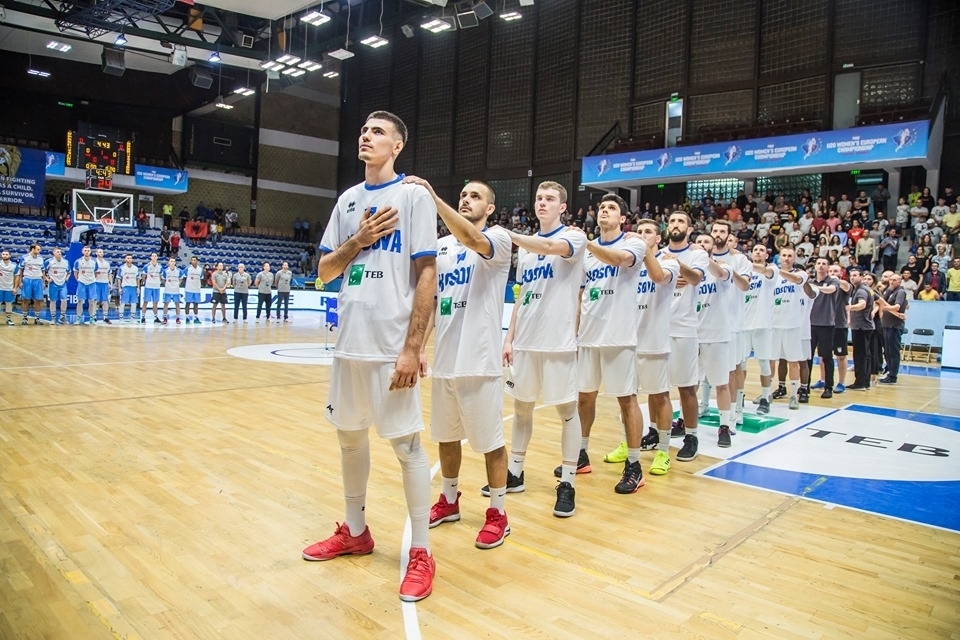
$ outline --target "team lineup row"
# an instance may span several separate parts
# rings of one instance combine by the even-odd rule
[[[540,183],[534,204],[541,231],[532,237],[485,225],[496,209],[494,192],[483,181],[466,183],[454,208],[441,200],[426,180],[396,174],[393,163],[406,142],[406,125],[392,113],[373,112],[360,130],[359,157],[365,164],[365,181],[340,195],[321,243],[320,277],[324,282],[345,275],[338,302],[340,324],[325,415],[339,437],[346,514],[333,535],[304,549],[305,560],[323,560],[372,552],[375,545],[366,522],[366,491],[370,468],[369,427],[390,441],[401,465],[412,534],[410,556],[400,589],[400,599],[416,601],[431,594],[436,565],[429,548],[428,529],[460,518],[459,474],[463,439],[485,457],[490,505],[475,544],[484,549],[499,546],[510,532],[504,495],[525,490],[524,461],[532,437],[535,402],[555,406],[561,421],[561,456],[553,515],[566,518],[576,514],[575,475],[590,470],[587,449],[599,391],[618,398],[626,438],[622,449],[607,456],[625,463],[616,492],[630,494],[644,484],[639,451],[656,448],[651,475],[669,473],[672,418],[670,387],[680,388],[684,441],[676,459],[693,460],[698,447],[698,387],[702,379],[714,387],[721,418],[717,444],[728,448],[743,406],[744,363],[751,352],[760,360],[763,392],[758,413],[770,411],[771,360],[786,359],[794,406],[800,386],[800,362],[809,359],[811,302],[819,296],[839,296],[836,285],[812,280],[795,266],[793,249],[782,250],[779,267],[769,263],[765,247],[757,246],[750,257],[728,248],[733,242],[728,224],[722,221],[690,243],[691,221],[683,210],[669,216],[664,248],[658,224],[642,220],[635,234],[621,232],[628,206],[617,195],[604,196],[598,209],[599,238],[589,242],[582,231],[561,225],[568,195],[556,182]],[[431,330],[436,330],[430,434],[438,443],[443,490],[431,507],[429,464],[418,434],[424,427],[417,381],[428,369],[423,347]],[[505,338],[502,334],[503,293],[510,265],[512,244],[518,246],[517,275],[521,288]],[[514,398],[512,434],[508,456],[502,416],[503,390]],[[637,390],[647,394],[652,427],[644,438]],[[437,214],[452,234],[437,241],[435,221]]]
[[[149,304],[153,306],[154,323],[166,324],[169,305],[174,304],[176,324],[180,324],[181,297],[185,298],[186,321],[200,324],[199,306],[204,270],[193,256],[188,267],[178,267],[176,258],[169,258],[165,264],[160,263],[156,253],[152,254],[149,262],[141,268],[133,264],[132,255],[126,255],[123,263],[115,269],[103,256],[103,249],[97,249],[94,257],[89,247],[83,247],[81,258],[75,260],[72,269],[59,248],[53,249],[51,258],[41,258],[39,244],[32,244],[28,253],[16,261],[11,261],[9,251],[0,252],[0,303],[4,304],[7,325],[14,325],[11,315],[14,298],[19,294],[23,310],[22,325],[29,325],[29,310],[32,302],[34,324],[40,324],[40,309],[44,296],[44,287],[50,306],[50,321],[57,324],[67,324],[67,284],[71,275],[76,281],[77,311],[75,324],[95,324],[97,320],[97,307],[102,305],[104,323],[111,324],[108,314],[111,291],[116,291],[121,319],[126,322],[136,321],[136,309],[141,308],[139,323],[145,324]],[[212,321],[216,322],[217,307],[222,308],[222,322],[227,323],[227,288],[232,287],[237,294],[247,294],[251,285],[258,290],[257,319],[265,306],[268,321],[271,315],[272,291],[276,286],[278,296],[277,319],[283,306],[285,320],[289,320],[289,298],[294,275],[285,261],[279,270],[273,273],[269,262],[264,262],[261,271],[254,276],[246,272],[244,264],[239,264],[236,273],[226,271],[221,261],[207,280],[213,291]],[[242,307],[242,320],[247,320],[247,295],[234,296],[234,320]],[[162,290],[163,318],[158,314]],[[83,309],[86,301],[89,316],[84,318]]]

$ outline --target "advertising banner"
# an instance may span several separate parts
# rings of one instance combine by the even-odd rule
[[[45,174],[48,176],[64,176],[66,172],[66,157],[64,153],[48,151],[46,151]]]
[[[135,186],[144,188],[159,189],[184,193],[188,191],[188,172],[184,170],[172,169],[137,164],[135,168]]]
[[[0,145],[0,203],[36,207],[44,207],[45,193],[45,169],[46,157],[44,151],[8,145]]]
[[[796,170],[827,170],[830,166],[888,162],[902,165],[906,160],[926,159],[929,130],[929,121],[916,121],[783,136],[697,145],[587,157],[582,159],[582,185],[596,185],[646,181],[650,182],[698,176],[737,174],[758,175],[773,171]]]

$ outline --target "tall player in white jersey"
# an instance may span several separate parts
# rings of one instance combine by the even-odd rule
[[[758,414],[765,415],[770,412],[772,372],[773,348],[772,344],[771,315],[773,311],[774,289],[779,279],[779,272],[767,262],[768,254],[766,246],[758,243],[753,248],[751,254],[753,271],[748,291],[745,297],[744,318],[744,327],[747,338],[747,346],[757,360],[760,368],[761,394],[756,401]]]
[[[370,465],[369,428],[374,425],[381,437],[390,441],[400,465],[412,532],[409,559],[400,588],[400,599],[414,602],[430,595],[436,567],[429,548],[430,468],[420,437],[423,426],[418,381],[420,354],[436,291],[436,205],[424,186],[402,183],[404,176],[396,173],[393,166],[408,137],[404,121],[389,112],[377,111],[368,115],[359,136],[359,159],[365,163],[365,181],[347,190],[337,201],[322,240],[318,277],[327,283],[343,273],[346,279],[339,295],[340,332],[337,338],[326,417],[336,428],[340,446],[346,517],[333,536],[307,547],[302,554],[306,560],[328,560],[340,556],[372,553],[375,544],[365,521],[365,504]]]
[[[164,317],[161,322],[167,325],[167,315],[170,302],[174,302],[176,315],[175,320],[177,325],[181,324],[180,313],[180,302],[181,300],[180,287],[184,275],[181,269],[177,265],[176,258],[170,257],[168,260],[167,266],[162,269],[161,274],[163,282],[163,309]]]
[[[511,239],[519,247],[517,273],[521,281],[520,299],[515,305],[503,348],[503,363],[511,367],[507,383],[508,393],[514,397],[514,415],[507,483],[508,491],[519,492],[524,490],[523,466],[533,427],[533,413],[537,398],[542,395],[544,405],[555,405],[562,422],[562,451],[561,480],[557,487],[557,498],[553,512],[556,517],[569,517],[575,514],[574,480],[582,436],[577,406],[577,356],[576,327],[580,284],[583,278],[582,265],[587,240],[584,232],[563,226],[559,218],[566,208],[567,192],[563,186],[555,182],[541,182],[536,193],[535,212],[540,224],[540,231],[535,237],[511,233]]]
[[[437,262],[438,284],[437,302],[433,314],[436,333],[431,415],[431,438],[438,442],[443,491],[430,512],[430,527],[460,519],[458,480],[462,456],[461,440],[466,439],[475,451],[484,455],[490,498],[484,524],[474,542],[479,549],[499,547],[510,532],[505,506],[507,461],[502,418],[503,386],[501,353],[504,294],[511,260],[512,243],[506,230],[500,227],[486,228],[487,217],[496,211],[494,192],[486,183],[474,180],[465,185],[459,196],[459,210],[455,210],[438,197],[427,181],[409,176],[404,182],[424,186],[433,197],[439,216],[452,234],[439,240]]]
[[[590,433],[596,417],[596,403],[601,384],[605,394],[617,397],[624,426],[628,451],[621,479],[614,488],[618,494],[632,494],[645,484],[639,459],[643,420],[637,400],[636,367],[637,326],[639,313],[636,289],[648,244],[637,237],[626,237],[622,227],[630,210],[625,201],[617,195],[609,194],[602,197],[598,207],[597,222],[600,228],[599,238],[588,244],[583,264],[583,286],[581,290],[577,364],[578,406],[582,435],[578,471],[585,467],[589,469],[588,445]],[[559,478],[562,473],[562,465],[554,472]]]
[[[201,294],[201,287],[204,273],[203,268],[199,265],[197,257],[191,257],[189,265],[185,271],[185,282],[184,286],[185,294],[185,314],[187,323],[191,323],[191,304],[193,307],[193,324],[199,324],[203,323],[199,317],[199,305]]]
[[[671,213],[668,219],[668,246],[664,251],[680,262],[680,272],[671,305],[672,319],[670,333],[671,342],[670,361],[671,384],[679,389],[682,416],[672,430],[671,436],[684,438],[683,444],[677,455],[677,461],[691,461],[698,456],[698,408],[697,389],[700,378],[699,367],[699,347],[697,339],[698,320],[696,311],[698,287],[705,276],[709,263],[709,258],[705,252],[693,247],[689,240],[690,216],[683,210]]]
[[[135,319],[139,293],[139,287],[140,277],[139,268],[133,264],[133,259],[131,253],[124,256],[124,262],[118,270],[118,284],[120,288],[120,303],[119,314],[122,321],[129,323]],[[130,307],[130,316],[126,317],[126,308],[129,303]]]
[[[96,249],[96,267],[95,288],[97,299],[102,308],[104,324],[111,324],[109,317],[109,308],[110,292],[112,288],[112,283],[111,264],[104,257],[103,249]],[[96,316],[94,312],[92,315],[92,322],[96,325]]]
[[[49,299],[51,323],[66,324],[67,297],[67,284],[70,274],[70,267],[68,261],[64,259],[60,248],[55,248],[52,253],[52,257],[46,261],[44,269],[46,278],[49,283]],[[57,309],[58,301],[60,309],[59,315]]]
[[[805,360],[802,348],[801,326],[807,319],[803,299],[807,294],[802,290],[808,279],[806,271],[794,268],[796,256],[793,248],[788,246],[780,250],[780,270],[778,282],[774,290],[774,303],[771,324],[773,331],[773,352],[775,356],[786,361],[790,387],[789,398],[789,409],[799,409],[798,393],[800,389],[800,361]]]
[[[142,305],[140,323],[145,325],[148,304],[153,304],[154,324],[160,324],[163,322],[159,319],[158,306],[160,299],[160,292],[162,284],[162,266],[158,261],[158,257],[157,253],[152,253],[150,257],[150,262],[141,269],[142,279]]]
[[[34,324],[39,326],[40,312],[43,300],[44,268],[44,261],[40,254],[40,246],[36,243],[32,243],[27,254],[20,259],[16,285],[20,290],[20,295],[23,313],[22,325],[28,324],[28,311],[32,301],[34,316]]]
[[[96,306],[98,298],[96,292],[96,273],[97,265],[96,260],[91,257],[90,247],[83,246],[81,258],[77,259],[74,264],[74,276],[78,283],[76,293],[77,297],[76,324],[83,324],[83,303],[87,300],[89,318],[88,322],[92,322],[96,316]]]
[[[733,421],[729,380],[731,358],[730,352],[734,345],[731,340],[732,330],[732,320],[730,313],[728,289],[734,286],[732,280],[732,268],[713,259],[712,253],[716,245],[711,235],[703,233],[697,236],[695,243],[710,256],[706,276],[698,287],[697,306],[698,323],[699,369],[706,383],[716,388],[717,403],[720,415],[720,425],[718,431],[718,446],[724,448],[731,447],[730,428]]]
[[[712,258],[730,267],[732,282],[726,293],[730,317],[730,343],[731,367],[728,384],[734,413],[733,421],[729,425],[731,434],[735,434],[735,426],[743,423],[743,408],[746,361],[750,354],[746,346],[747,340],[743,327],[744,293],[748,290],[752,271],[751,261],[736,249],[736,237],[730,232],[731,226],[728,220],[716,220],[711,230],[715,248]],[[709,400],[709,386],[706,398]]]

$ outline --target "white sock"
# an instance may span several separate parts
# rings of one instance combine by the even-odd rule
[[[728,409],[720,411],[720,426],[731,426],[734,422],[734,412],[732,408],[728,408]]]
[[[767,386],[768,387],[762,387],[762,390],[761,397],[765,399],[769,402],[771,394],[771,387]]]
[[[738,417],[742,416],[744,410],[745,394],[744,390],[737,390],[736,401],[736,410]]]
[[[429,462],[420,441],[419,433],[390,440],[401,466],[404,489],[411,526],[411,547],[425,549],[429,552],[428,524],[431,499]]]
[[[360,536],[366,528],[365,515],[365,504],[367,484],[370,470],[370,455],[368,431],[365,429],[360,431],[348,431],[338,430],[338,435],[341,451],[341,470],[343,483],[345,503],[345,522],[353,536]]]
[[[695,437],[698,437],[698,427],[693,427],[693,428],[686,426],[685,429],[685,435],[691,435]]]
[[[800,384],[799,380],[789,380],[790,397],[796,397],[800,388]]]
[[[576,465],[561,464],[561,482],[567,482],[571,484],[571,487],[574,483],[576,472]]]
[[[506,487],[498,488],[494,488],[490,487],[490,507],[498,510],[500,514],[505,514],[505,501]]]
[[[508,467],[508,471],[518,478],[523,471],[525,458],[525,454],[520,454],[511,452],[509,455]]]
[[[664,430],[658,430],[659,441],[657,446],[657,450],[665,452],[669,454],[670,444],[671,428],[668,428]]]
[[[579,450],[581,438],[581,425],[577,409],[576,401],[557,406],[558,413],[561,419],[562,428],[561,437],[561,447],[562,461],[572,461],[575,469],[576,464],[579,459]]]
[[[640,457],[641,450],[638,446],[638,448],[628,448],[628,462],[631,463],[638,462]]]
[[[458,478],[450,478],[442,477],[442,492],[450,505],[457,501],[457,494]]]
[[[589,435],[588,437],[581,437],[581,442],[580,446],[581,450],[586,451],[588,450],[589,439]]]
[[[701,396],[699,403],[700,413],[705,413],[709,408],[712,386],[708,381],[702,381],[700,386]]]

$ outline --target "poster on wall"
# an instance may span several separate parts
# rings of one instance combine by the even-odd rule
[[[164,168],[137,164],[135,168],[135,186],[156,189],[161,189],[183,193],[188,192],[188,172],[184,170]]]
[[[45,172],[46,154],[41,150],[21,148],[16,146],[6,145],[0,145],[0,203],[26,206],[31,207],[40,207],[44,206]]]

